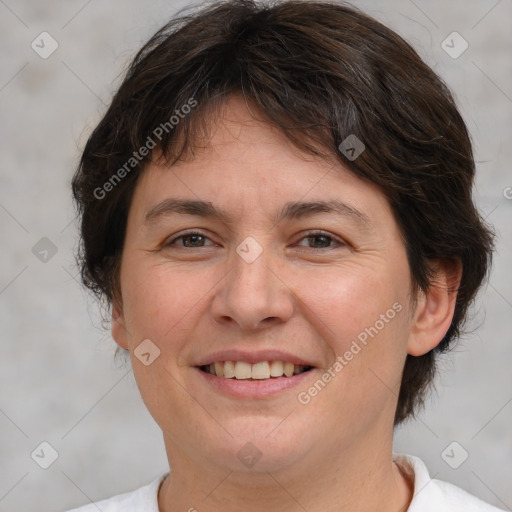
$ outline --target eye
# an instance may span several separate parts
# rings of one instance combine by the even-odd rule
[[[337,247],[331,245],[332,242],[340,246],[344,246],[345,243],[324,232],[318,231],[310,232],[300,240],[306,240],[312,243],[318,247],[308,247],[314,249],[331,249]]]
[[[211,241],[209,237],[205,236],[202,232],[196,231],[188,231],[172,238],[164,243],[163,247],[175,246],[178,248],[199,248],[206,247],[206,241]],[[306,234],[300,241],[306,240],[311,244],[308,248],[317,250],[320,249],[330,249],[346,245],[345,243],[326,233],[321,231],[314,231]]]
[[[204,247],[204,242],[210,239],[200,232],[196,231],[189,231],[173,238],[169,240],[164,243],[164,247],[174,245],[178,245],[179,248],[197,248]],[[180,239],[183,245],[176,244]]]

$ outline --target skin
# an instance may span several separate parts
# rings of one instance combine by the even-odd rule
[[[211,138],[193,156],[170,167],[155,157],[141,175],[130,209],[120,275],[121,297],[113,306],[112,334],[118,345],[130,351],[134,373],[143,401],[162,430],[171,472],[158,492],[161,512],[195,509],[199,511],[260,511],[268,507],[273,511],[405,511],[412,497],[412,483],[392,461],[393,421],[405,355],[422,355],[436,346],[450,326],[456,296],[446,289],[460,278],[460,271],[437,261],[437,283],[412,302],[410,273],[403,241],[386,198],[376,187],[357,178],[337,161],[331,162],[300,153],[278,130],[252,116],[241,96],[231,96],[211,129]],[[196,364],[206,353],[233,348],[252,350],[280,348],[314,363],[315,368],[296,386],[263,399],[245,400],[225,396],[198,378]],[[306,405],[298,403],[297,394],[309,388],[351,345],[352,341],[397,302],[404,308]],[[287,201],[340,200],[363,213],[370,222],[362,226],[353,216],[328,213],[274,223],[272,217]],[[230,214],[229,223],[211,218],[173,213],[145,222],[145,216],[155,205],[168,198],[207,200]],[[254,262],[248,264],[235,250],[250,235],[264,250]],[[146,367],[133,352],[147,338],[159,348],[160,356]],[[243,465],[236,454],[249,441],[263,454],[253,467]],[[169,240],[191,228],[198,229],[205,238]],[[307,238],[310,230],[320,230],[331,239]]]

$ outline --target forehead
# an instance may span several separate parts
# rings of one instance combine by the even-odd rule
[[[331,158],[323,158],[300,151],[285,135],[281,130],[269,123],[248,106],[241,96],[231,96],[208,126],[208,135],[201,143],[194,145],[194,153],[170,166],[166,165],[161,155],[156,153],[152,161],[143,172],[136,189],[133,205],[144,218],[152,218],[159,208],[164,208],[177,199],[211,204],[216,213],[224,215],[223,221],[230,221],[243,214],[256,215],[256,211],[265,211],[270,218],[285,217],[287,207],[290,214],[291,203],[329,203],[334,206],[345,205],[345,213],[355,212],[354,220],[367,220],[372,216],[378,218],[390,213],[388,201],[376,186],[359,178],[341,163],[334,154]]]

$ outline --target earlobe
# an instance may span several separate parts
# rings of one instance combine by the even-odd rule
[[[128,349],[126,326],[125,321],[123,309],[117,300],[114,300],[112,307],[112,314],[111,329],[112,337],[120,347],[124,349]]]
[[[455,308],[457,293],[462,274],[461,262],[437,261],[433,266],[435,277],[428,290],[420,292],[413,318],[413,324],[407,348],[408,355],[421,356],[433,349],[442,341],[451,324]]]

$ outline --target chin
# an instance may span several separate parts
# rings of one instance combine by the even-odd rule
[[[295,464],[305,457],[307,453],[311,451],[315,443],[312,438],[308,444],[308,437],[305,432],[299,432],[291,423],[293,415],[283,421],[286,415],[279,418],[267,416],[259,419],[253,416],[233,421],[226,429],[234,435],[228,439],[224,438],[224,442],[218,444],[209,451],[209,457],[214,456],[224,466],[231,471],[238,472],[265,473],[283,470]],[[312,431],[311,426],[308,431]],[[284,425],[288,421],[288,425]]]

